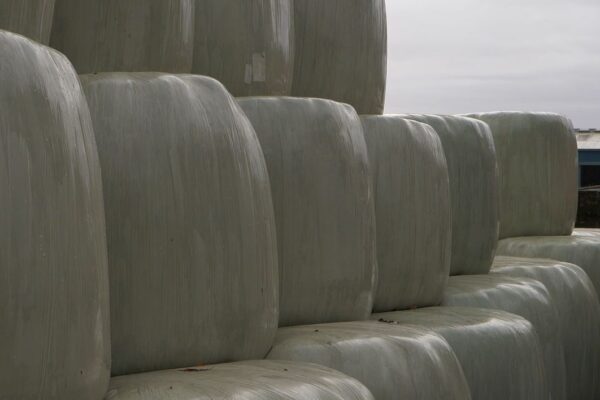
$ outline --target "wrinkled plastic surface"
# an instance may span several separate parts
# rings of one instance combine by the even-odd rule
[[[336,369],[357,379],[367,386],[377,400],[391,400],[400,399],[413,400],[470,399],[470,392],[459,363],[446,341],[429,330],[413,326],[392,325],[375,321],[364,321],[300,326],[279,329],[275,344],[268,356],[271,359],[282,359],[315,363]]]
[[[574,397],[566,397],[566,383],[564,351],[561,332],[568,328],[568,319],[558,317],[557,303],[562,299],[551,296],[545,286],[539,281],[525,277],[516,278],[511,275],[487,274],[483,275],[475,275],[455,276],[450,278],[445,294],[443,306],[476,307],[490,309],[496,309],[512,313],[520,316],[531,322],[539,337],[544,359],[545,368],[553,400],[565,399]]]
[[[498,159],[500,195],[500,238],[523,236],[570,235],[575,222],[577,206],[577,188],[578,176],[577,145],[571,122],[562,116],[548,113],[498,112],[468,115],[489,124],[493,134]]]
[[[576,265],[549,260],[506,257],[499,256],[494,259],[494,264],[491,272],[495,275],[532,278],[541,281],[547,289],[554,302],[560,322],[560,333],[565,351],[566,376],[567,388],[567,399],[595,399],[600,398],[600,309],[597,296],[592,283],[586,273]]]
[[[385,0],[294,0],[295,47],[295,60],[292,92],[293,96],[325,98],[347,103],[353,106],[359,114],[382,114],[384,108],[387,65],[387,30]]]
[[[106,209],[111,297],[113,375],[263,357],[271,345],[277,325],[277,267],[274,217],[265,162],[255,132],[235,101],[217,81],[201,76],[146,73],[88,75],[82,77],[94,124],[102,169]]]
[[[0,3],[0,29],[2,29],[21,34],[30,38],[43,44],[48,44],[50,38],[55,2],[55,0],[2,0]]]
[[[378,283],[374,306],[376,312],[435,305],[441,303],[450,268],[451,215],[448,174],[444,152],[438,136],[430,126],[395,116],[369,116],[362,119],[369,157],[375,203],[377,237]]]
[[[238,100],[254,126],[264,152],[270,177],[277,228],[280,282],[280,326],[367,319],[372,307],[376,262],[374,211],[372,191],[369,176],[366,145],[360,120],[352,107],[326,100],[312,99],[256,97]]]
[[[229,91],[235,96],[268,95],[290,95],[293,75],[294,52],[293,11],[292,0],[195,0],[195,32],[193,73],[212,76],[224,84]]]
[[[498,238],[498,177],[493,139],[489,127],[482,122],[462,117],[427,115],[407,115],[403,117],[431,125],[440,136],[447,162],[449,175],[452,211],[452,244],[451,275],[470,274],[486,274],[491,267]]]
[[[56,0],[54,23],[52,28],[51,45],[66,55],[80,74],[99,72],[128,71],[157,71],[179,73],[191,73],[193,54],[194,18],[194,0]]]
[[[0,31],[0,197],[0,399],[95,400],[102,398],[108,383],[110,364],[106,239],[100,170],[89,111],[76,74],[68,60],[59,53],[16,34]]]
[[[444,338],[450,345],[461,365],[470,388],[473,399],[500,400],[550,399],[550,395],[543,364],[538,338],[531,324],[521,317],[501,311],[473,308],[449,307],[436,307],[416,310],[373,314],[372,319],[381,319],[390,323],[411,324],[429,328]],[[426,378],[424,385],[430,384]]]
[[[538,258],[546,258],[571,263],[581,267],[587,274],[596,288],[596,292],[600,294],[600,230],[590,229],[576,229],[571,236],[544,236],[520,237],[504,239],[499,242],[498,249],[498,255],[519,257]]]
[[[178,370],[163,371],[113,378],[105,400],[235,400],[239,399],[252,400],[373,400],[373,397],[365,387],[357,381],[334,370],[314,365],[286,362],[264,361],[241,362],[195,367]]]

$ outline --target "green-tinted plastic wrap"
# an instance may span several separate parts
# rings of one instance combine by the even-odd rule
[[[289,95],[291,91],[294,57],[293,7],[292,0],[195,0],[195,31],[193,73],[212,76],[224,84],[229,91],[235,96],[266,95]]]
[[[327,100],[268,97],[239,99],[240,104],[254,126],[264,152],[270,179],[277,227],[280,282],[280,326],[367,319],[371,311],[375,278],[375,232],[373,199],[367,161],[367,151],[360,119],[352,107]]]
[[[557,400],[571,398],[566,396],[566,379],[562,330],[569,328],[565,324],[569,322],[568,318],[559,319],[556,302],[564,301],[551,296],[546,288],[540,281],[507,273],[506,275],[490,274],[456,276],[450,277],[444,298],[443,306],[474,307],[503,310],[520,316],[531,322],[539,338],[552,399]]]
[[[235,101],[216,80],[200,76],[147,73],[83,75],[82,79],[92,114],[102,169],[106,212],[110,281],[113,374],[117,375],[263,357],[271,345],[277,325],[277,262],[274,219],[267,170],[255,132]]]
[[[359,114],[382,114],[384,108],[387,64],[387,31],[385,0],[294,0],[295,58],[292,92],[294,96],[326,98],[352,105]]]
[[[499,173],[500,217],[500,238],[523,236],[570,235],[575,222],[577,206],[577,182],[578,170],[576,141],[571,122],[562,116],[548,113],[499,112],[468,115],[486,122],[489,125],[493,134],[497,154]]]
[[[428,329],[407,325],[403,326],[383,323],[375,321],[361,321],[280,328],[275,344],[268,356],[269,359],[283,359],[315,363],[339,370],[363,382],[371,391],[377,400],[457,400],[470,399],[470,392],[460,365],[447,342],[442,338]]]
[[[550,260],[506,257],[498,256],[494,261],[492,274],[516,277],[526,277],[538,280],[544,284],[554,301],[560,321],[559,330],[565,350],[564,358],[566,367],[567,399],[600,399],[600,308],[597,295],[592,283],[584,271],[576,265]]]
[[[374,398],[364,386],[357,381],[336,371],[319,366],[299,363],[267,361],[247,361],[241,362],[147,373],[113,378],[105,400],[243,400],[374,400]]]
[[[49,43],[55,4],[55,0],[0,0],[0,29],[2,29],[21,34],[41,43],[45,45]]]
[[[362,119],[369,157],[375,203],[377,237],[378,281],[374,307],[375,312],[406,309],[441,304],[450,268],[451,215],[448,174],[445,156],[439,137],[430,126],[395,116],[369,116]]]
[[[194,27],[194,0],[57,0],[51,38],[51,46],[66,54],[80,74],[100,72],[127,71],[156,71],[180,73],[191,73],[193,53]]]
[[[498,238],[498,201],[497,170],[493,138],[486,124],[472,119],[450,116],[424,115],[406,115],[403,117],[431,125],[439,135],[447,161],[450,184],[450,193],[452,212],[452,226],[451,275],[474,274],[486,274],[491,266]]]
[[[67,59],[59,53],[16,34],[0,31],[0,365],[0,399],[5,400],[101,400],[108,384],[110,365],[110,351],[106,238],[100,169],[89,110],[75,71]]]
[[[461,365],[470,388],[473,399],[500,400],[515,400],[550,399],[550,393],[544,369],[539,341],[536,332],[530,323],[521,317],[501,311],[475,308],[443,307],[433,307],[410,311],[403,311],[373,314],[372,318],[392,324],[409,325],[417,325],[429,329],[443,337],[450,345]],[[427,376],[419,386],[426,386],[430,384]]]

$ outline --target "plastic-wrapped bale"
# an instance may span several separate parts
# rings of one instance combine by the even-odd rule
[[[498,239],[498,195],[496,159],[492,136],[486,123],[463,117],[428,115],[405,115],[402,117],[431,125],[439,135],[447,162],[450,185],[450,193],[452,212],[452,226],[451,275],[472,274],[486,274],[490,269]]]
[[[191,72],[193,55],[194,25],[194,0],[56,0],[55,13],[50,45],[66,54],[80,74],[96,72],[135,71]]]
[[[106,239],[100,168],[88,107],[76,74],[68,60],[57,52],[13,33],[0,31],[0,160],[0,299],[0,399],[99,400],[105,394],[109,379],[110,357]]]
[[[452,385],[450,393],[440,388],[463,374],[456,370],[456,361],[448,356],[449,347],[428,328],[381,324],[375,321],[326,323],[320,322],[339,321],[341,317],[358,319],[365,314],[361,310],[350,312],[356,301],[364,299],[369,274],[365,274],[365,268],[375,268],[368,247],[372,245],[374,221],[367,213],[372,206],[373,198],[365,170],[367,150],[360,121],[350,106],[326,100],[279,98],[252,98],[239,101],[256,130],[267,161],[274,201],[279,244],[282,305],[288,303],[281,311],[282,324],[268,358],[315,362],[344,372],[362,381],[378,399],[396,399],[399,392],[409,399],[464,398],[466,384]],[[447,309],[432,308],[423,311],[432,321],[444,317],[450,326],[459,326],[470,317],[486,329],[462,328],[462,341],[485,346],[499,346],[508,359],[523,357],[528,360],[518,372],[528,398],[540,398],[545,389],[537,367],[533,368],[539,357],[535,334],[522,319],[505,313],[500,325],[492,312],[464,310],[464,314],[455,318],[446,316]],[[481,377],[476,384],[496,379],[498,365],[494,361],[473,375]],[[509,398],[511,391],[507,381],[503,381],[507,388],[496,398]],[[513,346],[519,340],[526,344],[523,348]],[[313,325],[288,326],[296,323]],[[432,346],[432,336],[437,344]]]
[[[407,309],[417,307],[437,305],[441,303],[450,268],[451,218],[448,172],[443,149],[437,134],[429,125],[403,119],[398,116],[371,116],[361,118],[367,145],[374,193],[377,237],[378,282],[374,305],[374,312]]]
[[[413,326],[388,325],[374,321],[362,321],[280,328],[276,344],[268,355],[269,359],[301,361],[315,363],[342,371],[366,384],[377,400],[405,399],[409,400],[456,399],[471,399],[470,391],[459,363],[453,351],[444,339],[430,330]]]
[[[266,95],[289,95],[291,91],[294,52],[293,41],[293,6],[291,0],[195,0],[195,32],[193,73],[212,76],[224,84],[229,91],[235,96]]]
[[[512,314],[501,311],[475,308],[440,307],[415,310],[373,314],[372,318],[388,324],[417,325],[431,329],[443,337],[450,345],[458,358],[470,387],[473,399],[499,400],[506,399],[550,399],[550,394],[545,374],[541,351],[537,335],[533,327],[527,320]],[[427,380],[423,385],[430,384]]]
[[[489,276],[485,274],[491,267],[498,236],[498,197],[496,159],[492,133],[485,123],[472,119],[460,117],[422,116],[407,116],[433,125],[440,136],[448,164],[452,197],[453,245],[455,250],[452,255],[453,273],[484,274],[469,276],[455,276],[450,278],[443,305],[499,309],[519,315],[531,321],[541,336],[541,343],[552,388],[553,398],[565,398],[565,370],[563,346],[569,346],[556,333],[562,325],[569,325],[568,315],[557,315],[556,307],[569,293],[550,295],[539,281],[525,280],[522,276],[508,277]]]
[[[574,264],[582,268],[588,275],[595,287],[597,293],[600,293],[600,230],[590,229],[575,229],[572,235],[568,236],[540,236],[509,238],[501,240],[498,247],[498,254],[507,256],[520,257],[545,258]]]
[[[280,326],[325,322],[363,320],[368,318],[372,308],[375,273],[375,233],[373,201],[369,176],[366,145],[360,120],[352,107],[326,100],[258,97],[238,100],[255,129],[264,152],[270,179],[277,227],[280,280]]]
[[[351,104],[359,114],[382,114],[384,106],[387,66],[387,32],[385,0],[294,0],[295,58],[292,92],[294,96],[325,98]]]
[[[49,42],[55,4],[55,0],[2,0],[0,3],[0,29],[6,30],[21,34],[30,38],[43,44],[48,44]]]
[[[567,390],[567,399],[600,399],[600,307],[597,296],[592,283],[584,271],[576,265],[551,260],[505,257],[500,256],[495,259],[491,274],[527,277],[543,282],[551,296],[562,301],[555,301],[559,317],[563,318],[563,322],[560,326],[560,334],[565,345],[565,355]]]
[[[258,142],[250,124],[223,86],[211,78],[150,73],[113,73],[81,76],[92,114],[102,169],[106,212],[111,296],[113,374],[117,375],[233,360],[262,358],[270,347],[277,325],[277,262],[274,221],[267,172]]]
[[[550,296],[544,284],[539,281],[525,277],[514,277],[508,272],[505,276],[494,274],[471,275],[450,277],[444,296],[443,306],[468,307],[474,307],[503,310],[520,316],[531,322],[539,338],[552,399],[566,399],[575,397],[566,397],[565,355],[561,332],[569,327],[564,324],[569,322],[570,318],[564,318],[559,321],[557,306],[558,301]]]
[[[292,399],[303,400],[307,399],[326,400],[375,400],[370,392],[359,382],[336,371],[323,367],[298,363],[263,361],[241,362],[146,373],[130,377],[117,377],[112,379],[111,387],[106,396],[105,400],[162,400],[166,399],[189,400],[230,400],[234,399],[255,400],[287,400]]]
[[[500,238],[524,236],[570,235],[576,219],[577,201],[577,177],[578,171],[577,146],[571,122],[565,118],[556,114],[542,113],[499,112],[468,115],[488,123],[493,134],[497,155],[499,172],[500,216]]]
[[[96,132],[102,170],[105,197],[111,294],[113,374],[119,375],[173,368],[186,368],[182,370],[124,376],[112,380],[109,398],[119,400],[163,398],[165,391],[177,399],[228,398],[247,391],[269,392],[272,399],[305,399],[310,392],[316,399],[361,398],[359,393],[369,393],[355,381],[317,368],[309,372],[310,366],[289,367],[286,375],[273,370],[288,368],[284,365],[270,364],[261,370],[262,362],[208,367],[212,374],[190,366],[264,357],[271,346],[277,325],[277,262],[274,219],[267,170],[257,138],[248,120],[222,85],[211,78],[188,75],[168,75],[156,73],[115,73],[82,76]],[[307,387],[307,375],[338,383],[327,390]]]

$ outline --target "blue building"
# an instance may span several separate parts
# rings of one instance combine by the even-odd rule
[[[576,131],[579,153],[579,186],[581,187],[600,186],[600,131],[592,129],[593,130],[581,131]]]

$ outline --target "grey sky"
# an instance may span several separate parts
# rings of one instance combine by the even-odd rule
[[[576,128],[600,128],[600,0],[387,0],[389,50],[386,113],[422,112],[435,113],[455,113],[500,110],[548,111],[561,113],[571,118]]]

